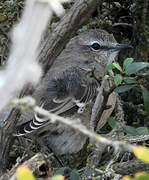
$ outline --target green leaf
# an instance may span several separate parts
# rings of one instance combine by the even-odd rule
[[[129,65],[134,61],[133,58],[126,58],[124,61],[123,65],[123,69],[126,70]]]
[[[123,79],[121,75],[120,74],[116,74],[114,77],[114,82],[116,86],[120,85],[121,84]]]
[[[136,157],[146,163],[149,163],[149,148],[148,148],[144,146],[137,146],[133,151]]]
[[[140,172],[140,175],[139,175],[132,180],[149,180],[149,174],[148,174],[145,172]],[[141,175],[141,173],[142,173],[142,174]]]
[[[124,130],[127,134],[136,135],[138,135],[138,133],[136,129],[137,128],[135,128],[131,126],[126,126],[125,125]]]
[[[141,86],[142,92],[144,103],[144,107],[147,112],[149,112],[149,92],[145,87]]]
[[[135,78],[128,77],[124,77],[124,80],[126,84],[136,84],[137,82]]]
[[[138,133],[138,135],[145,135],[149,134],[149,129],[146,127],[140,127],[136,129]]]
[[[5,14],[0,13],[0,22],[5,21],[7,17]]]
[[[115,66],[112,64],[114,63],[107,65],[104,71],[104,73],[105,73],[110,70],[115,69]]]
[[[141,62],[137,62],[130,64],[127,68],[125,72],[127,72],[125,73],[129,75],[134,74],[139,71],[147,67],[149,67],[149,63]]]
[[[70,174],[70,180],[79,180],[79,175],[77,170],[75,169],[73,169]]]
[[[65,175],[63,174],[65,174],[65,170],[69,168],[67,167],[61,167],[63,168],[58,168],[60,169],[56,170],[55,174]]]
[[[56,175],[51,178],[49,179],[52,180],[64,180],[66,178],[64,176],[60,175]]]
[[[124,72],[123,71],[120,65],[118,64],[120,63],[115,62],[113,63],[112,63],[114,67],[120,71],[120,72]]]
[[[114,89],[114,91],[118,93],[122,93],[128,91],[136,86],[137,85],[123,85],[125,86],[120,86]]]
[[[121,179],[124,180],[135,180],[129,176],[125,176]]]
[[[17,170],[16,174],[17,180],[35,180],[35,178],[32,172],[28,167],[24,166],[22,166],[22,165],[18,167]]]
[[[148,75],[149,74],[149,70],[148,70],[144,73]]]
[[[116,126],[116,122],[115,118],[111,116],[112,117],[107,118],[107,121],[110,126],[112,129]]]
[[[124,180],[149,180],[149,174],[148,174],[145,172],[140,172],[136,173],[134,178],[133,178],[129,176],[125,176],[121,179]]]

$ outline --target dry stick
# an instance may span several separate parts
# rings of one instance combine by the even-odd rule
[[[105,76],[102,81],[100,88],[98,88],[98,93],[94,104],[92,110],[91,118],[90,123],[90,130],[94,131],[97,124],[97,120],[98,116],[100,110],[104,99],[103,94],[103,92],[105,80],[107,80],[107,77]]]
[[[135,146],[118,141],[113,141],[109,139],[103,137],[89,130],[83,125],[80,123],[79,125],[78,121],[72,121],[58,115],[51,113],[43,108],[36,105],[35,99],[29,96],[25,96],[27,97],[20,99],[17,98],[12,101],[12,105],[20,108],[23,104],[23,108],[25,106],[33,110],[33,112],[43,116],[49,119],[49,123],[52,123],[59,122],[73,128],[92,139],[98,144],[103,143],[108,145],[112,145],[113,147],[117,149],[120,147],[121,147],[128,151],[132,151],[137,147]],[[48,126],[48,123],[47,124]]]
[[[38,63],[36,59],[37,59],[37,49],[39,45],[41,39],[41,35],[42,35],[46,27],[47,23],[51,18],[53,10],[47,4],[48,0],[46,3],[40,2],[37,0],[28,1],[26,3],[22,17],[20,22],[14,27],[12,35],[12,45],[10,55],[7,62],[6,67],[0,73],[1,82],[0,85],[0,99],[1,101],[0,106],[0,110],[6,106],[14,95],[18,94],[27,83],[35,84],[40,80],[41,72],[41,68]],[[0,162],[1,160],[0,167],[1,172],[6,166],[6,161],[8,157],[8,153],[3,153],[9,151],[13,140],[11,135],[14,127],[16,123],[16,119],[11,120],[14,115],[14,111],[11,111],[9,117],[11,116],[10,120],[0,133],[1,133],[0,142],[1,140],[0,155]],[[57,0],[57,5],[63,9],[61,4]],[[62,12],[58,8],[58,13]],[[39,23],[35,22],[39,19]],[[2,118],[1,121],[5,121]]]
[[[115,23],[111,26],[114,27],[120,26],[133,28],[133,25],[132,24],[124,23]]]
[[[101,129],[106,122],[105,121],[106,119],[103,120],[101,117],[103,113],[106,108],[107,103],[109,96],[113,91],[115,87],[116,86],[111,87],[108,91],[105,91],[105,84],[109,82],[107,80],[109,76],[106,75],[103,79],[100,87],[98,91],[98,95],[97,96],[93,107],[92,110],[90,125],[90,130],[94,132],[94,130],[99,131],[99,129]],[[92,167],[98,165],[102,156],[102,154],[105,149],[106,145],[104,144],[100,144],[100,148],[99,149],[95,147],[93,148],[92,153],[88,156],[89,162],[86,166],[83,173],[82,174],[82,179],[83,177],[90,178],[94,173],[94,169],[90,167]]]
[[[123,175],[133,175],[135,173],[144,171],[147,172],[145,171],[149,172],[149,164],[144,163],[141,161],[137,159],[133,160],[131,160],[127,162],[116,163],[112,165],[112,169],[113,169],[115,173]]]
[[[149,139],[149,135],[133,136],[128,136],[130,137],[121,136],[119,137],[116,135],[123,131],[123,127],[125,126],[124,117],[124,113],[122,107],[121,101],[120,100],[118,96],[117,98],[117,109],[116,107],[117,113],[116,111],[117,117],[117,123],[115,128],[110,132],[109,137],[112,137],[113,140],[117,139],[120,140],[124,140],[130,143],[132,143],[141,142]],[[138,160],[134,160],[126,162],[116,163],[111,166],[115,173],[123,175],[133,174],[139,171],[149,171],[149,165],[137,159]],[[111,134],[115,134],[114,136]]]
[[[86,164],[86,166],[83,171],[81,175],[82,179],[85,177],[87,179],[88,179],[93,176],[94,178],[95,170],[96,166],[98,165],[101,159],[102,155],[102,154],[105,150],[105,147],[108,145],[100,143],[99,148],[95,147],[93,147],[93,149],[91,153],[87,159],[90,161]]]
[[[77,120],[77,122],[66,119],[57,115],[51,113],[38,106],[36,106],[35,100],[31,97],[25,97],[21,99],[14,99],[12,103],[15,107],[19,107],[20,109],[21,105],[23,107],[25,106],[32,110],[36,113],[41,115],[49,119],[49,123],[53,123],[57,122],[57,121],[61,123],[69,126],[70,127],[75,129],[83,134],[88,136],[89,138],[93,139],[96,144],[98,145],[101,145],[100,142],[104,143],[102,144],[112,145],[115,149],[115,151],[118,151],[120,147],[121,148],[124,150],[130,151],[130,152],[134,150],[137,147],[129,144],[124,144],[121,142],[117,141],[113,141],[109,139],[102,137],[95,133],[88,130],[85,126],[80,123],[79,125]],[[99,150],[102,147],[100,146]]]
[[[123,140],[128,142],[131,143],[135,143],[149,140],[149,135],[139,135],[135,136],[123,137],[119,137],[119,140]]]
[[[90,160],[85,169],[82,176],[83,177],[89,178],[90,177],[95,173],[95,169],[91,168],[94,167],[96,167],[99,163],[101,159],[103,152],[104,152],[107,145],[105,144],[100,144],[100,148],[98,150],[95,146],[94,148],[90,156],[91,157],[88,157]],[[116,118],[123,122],[124,119],[122,107],[120,102],[118,98],[118,95],[117,98],[117,109],[118,113],[117,111],[118,117]],[[113,140],[117,139],[115,137],[117,131],[119,127],[121,127],[118,123],[117,124],[116,128],[111,131],[111,132],[106,135],[107,138],[111,138],[111,136]],[[106,105],[107,103],[107,99],[111,93],[111,91],[112,93],[115,87],[113,86],[112,85],[111,89],[109,89],[106,93],[106,99],[104,96],[103,104]],[[99,124],[103,124],[103,122],[99,122],[103,120],[101,118],[98,123],[98,126],[100,129],[100,125]],[[102,109],[99,109],[100,112],[104,111],[104,108],[100,108]],[[102,82],[101,88],[104,83],[105,82]],[[101,105],[100,105],[101,107],[103,106]],[[97,98],[96,100],[98,100]],[[98,102],[100,102],[99,100]],[[98,112],[98,108],[97,111]],[[121,125],[121,122],[120,123]]]
[[[107,98],[105,99],[103,95],[105,83],[106,83],[108,76],[105,76],[102,81],[101,84],[100,88],[98,89],[98,93],[94,104],[92,110],[91,118],[90,123],[90,129],[93,133],[97,126],[97,120],[100,119],[99,122],[103,120],[100,118],[102,114],[105,109],[105,105],[103,108],[103,104],[107,104]],[[101,148],[94,147],[91,153],[88,158],[89,159],[89,163],[87,163],[85,168],[84,169],[82,174],[81,175],[82,178],[84,178],[84,177],[88,179],[93,176],[94,172],[94,169],[92,167],[97,165],[99,162],[101,158],[102,153],[104,150],[106,146],[105,144],[101,144],[100,147]],[[92,143],[92,139],[90,142]]]
[[[117,113],[116,111],[117,117],[117,122],[116,127],[105,137],[112,137],[113,140],[119,139],[117,140],[122,140],[126,141],[130,143],[143,142],[141,141],[149,140],[149,135],[131,136],[128,137],[122,136],[119,137],[118,134],[123,131],[123,127],[125,126],[124,117],[124,113],[122,107],[121,101],[120,100],[118,96],[117,99],[117,109],[116,107]],[[123,175],[133,174],[139,171],[149,171],[149,165],[137,159],[138,160],[134,160],[126,162],[116,163],[111,166],[115,173]]]
[[[118,122],[117,121],[116,128],[112,131],[115,131],[122,132],[125,125],[124,118],[124,114],[121,102],[119,96],[117,96],[117,109],[116,107],[117,113],[116,111],[117,116],[116,118]],[[137,136],[132,136],[126,137],[128,136],[122,136],[118,137],[117,136],[118,140],[123,140],[128,142],[131,143],[143,142],[144,141],[149,140],[149,135],[135,135]],[[113,138],[116,139],[116,137]]]
[[[90,125],[90,128],[93,132],[94,130],[98,131],[104,126],[106,122],[102,122],[106,120],[104,119],[103,121],[101,118],[104,111],[105,110],[107,109],[107,104],[109,97],[110,94],[114,91],[115,87],[113,83],[111,82],[112,83],[112,87],[110,87],[111,85],[110,86],[110,81],[108,81],[108,77],[110,76],[106,75],[105,75],[102,81],[100,88],[98,89],[98,93],[93,107],[92,110]],[[105,84],[106,86],[108,82],[109,89],[107,90],[105,90]]]
[[[102,81],[100,88],[98,89],[98,93],[93,107],[92,110],[90,125],[90,128],[93,132],[94,130],[99,131],[106,123],[106,119],[104,118],[102,119],[103,112],[107,109],[107,103],[110,95],[112,95],[113,90],[114,92],[115,87],[114,83],[112,81],[108,81],[109,76],[113,76],[113,71],[111,70],[107,73],[109,73],[109,75],[105,75]],[[105,90],[106,89],[108,90]]]
[[[61,52],[70,39],[71,38],[73,37],[77,29],[81,27],[83,24],[88,22],[91,15],[95,10],[97,6],[96,5],[96,0],[76,0],[75,4],[72,7],[68,13],[63,17],[58,25],[51,34],[51,30],[48,31],[47,34],[45,41],[42,44],[40,49],[39,58],[39,62],[41,62],[45,71],[46,72],[53,63],[55,59]]]
[[[69,40],[74,34],[77,29],[86,22],[88,22],[89,18],[96,8],[96,0],[77,0],[73,6],[70,10],[61,20],[58,26],[57,26],[52,34],[50,30],[48,31],[46,39],[42,44],[40,49],[39,58],[39,62],[42,64],[45,71],[46,72],[52,64],[57,56],[58,56],[65,46]],[[3,148],[1,153],[2,157],[0,157],[0,161],[2,161],[0,170],[6,170],[9,154],[13,141],[13,137],[11,136],[14,131],[17,121],[16,116],[18,116],[18,112],[13,109],[12,110],[7,120],[7,125],[3,128],[4,132],[8,132],[3,135]],[[20,97],[23,94],[21,93]]]
[[[103,112],[107,107],[107,102],[110,94],[114,91],[115,87],[114,84],[107,92],[104,88],[103,91],[103,95],[104,99],[100,110],[98,114],[99,120]],[[101,125],[103,128],[103,126],[102,122],[103,124],[102,120],[98,122],[96,129],[97,130],[101,129]]]
[[[50,161],[49,161],[47,156],[46,156],[41,153],[38,153],[36,154],[31,158],[25,161],[24,162],[25,157],[21,159],[18,159],[16,164],[15,165],[10,171],[6,173],[2,176],[1,175],[0,180],[16,180],[16,170],[20,164],[29,167],[31,171],[39,176],[41,175],[42,177],[43,173],[46,173],[47,172],[49,174],[45,174],[49,176],[47,177],[51,177],[53,175]],[[42,171],[41,168],[44,168],[46,172],[45,172]]]
[[[115,128],[114,129],[113,128],[111,132],[106,135],[106,138],[111,138],[111,136],[114,142],[117,138],[118,139],[117,135],[118,137],[119,133],[123,131],[124,123],[125,125],[124,118],[124,112],[122,106],[122,104],[118,95],[117,94],[116,101],[116,106],[115,110],[117,123],[116,124]],[[115,175],[115,172],[113,171],[111,172],[111,164],[112,166],[113,164],[116,160],[117,160],[119,156],[119,152],[118,151],[114,151],[111,155],[113,156],[109,157],[109,161],[107,167],[106,165],[105,173],[105,177],[107,173],[109,174],[108,172],[110,172],[113,173],[110,175],[113,175],[116,177],[113,177],[116,178],[118,177],[116,176]],[[107,147],[105,146],[104,146],[102,150],[101,153],[101,155],[99,156],[101,156],[105,148],[104,147]]]

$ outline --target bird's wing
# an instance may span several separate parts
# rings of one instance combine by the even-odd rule
[[[74,73],[72,73],[72,69],[68,69],[70,70],[67,70],[67,73],[71,72],[71,74],[67,74],[68,78],[69,79],[65,78],[65,74],[62,75],[61,78],[58,78],[47,81],[47,79],[44,79],[42,85],[35,91],[34,96],[40,106],[45,109],[52,113],[63,115],[63,114],[66,115],[72,113],[71,110],[74,108],[79,113],[80,108],[80,104],[86,104],[94,98],[96,93],[97,85],[95,82],[87,84],[85,87],[79,79],[77,79],[78,73],[77,71],[73,69]],[[50,120],[38,114],[34,114],[30,120],[17,128],[17,132],[16,135],[19,136],[25,135],[25,134],[34,132],[36,130],[48,124],[49,124]],[[72,91],[74,92],[69,92]]]

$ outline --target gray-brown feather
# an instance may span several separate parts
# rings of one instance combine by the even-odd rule
[[[97,92],[97,88],[98,84],[94,79],[85,84],[85,78],[88,77],[88,73],[95,68],[102,74],[106,65],[112,61],[113,61],[117,53],[110,55],[108,59],[104,51],[94,52],[90,47],[92,42],[97,41],[107,46],[116,43],[116,42],[113,36],[102,30],[91,30],[87,32],[73,38],[67,45],[65,50],[61,54],[55,61],[53,65],[44,78],[41,83],[34,92],[33,96],[36,100],[38,105],[43,105],[41,106],[51,112],[73,119],[79,119],[89,129],[90,116],[92,104],[95,98]],[[38,136],[44,140],[51,149],[57,154],[64,154],[68,153],[77,152],[81,149],[86,141],[86,137],[77,131],[71,128],[61,124],[51,124],[47,121],[44,126],[38,129]],[[27,122],[25,126],[29,125],[31,121],[35,118],[33,113],[29,112],[22,115],[20,120],[19,127],[19,132],[25,125],[21,123]],[[83,113],[78,113],[79,107],[76,106],[75,100],[80,100],[81,102],[85,102],[87,106]]]

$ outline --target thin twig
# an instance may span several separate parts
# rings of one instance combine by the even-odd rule
[[[75,129],[85,135],[92,139],[97,143],[95,144],[103,143],[108,145],[112,145],[114,148],[118,149],[121,147],[122,147],[126,150],[131,151],[133,151],[136,146],[128,144],[122,143],[124,142],[117,141],[113,141],[104,137],[101,136],[89,130],[83,125],[77,121],[72,121],[58,115],[51,113],[48,111],[36,105],[35,99],[29,96],[25,97],[20,99],[16,98],[12,101],[12,105],[16,107],[20,108],[25,106],[33,110],[34,113],[41,115],[49,119],[49,123],[52,123],[59,122],[66,125],[71,127]]]

